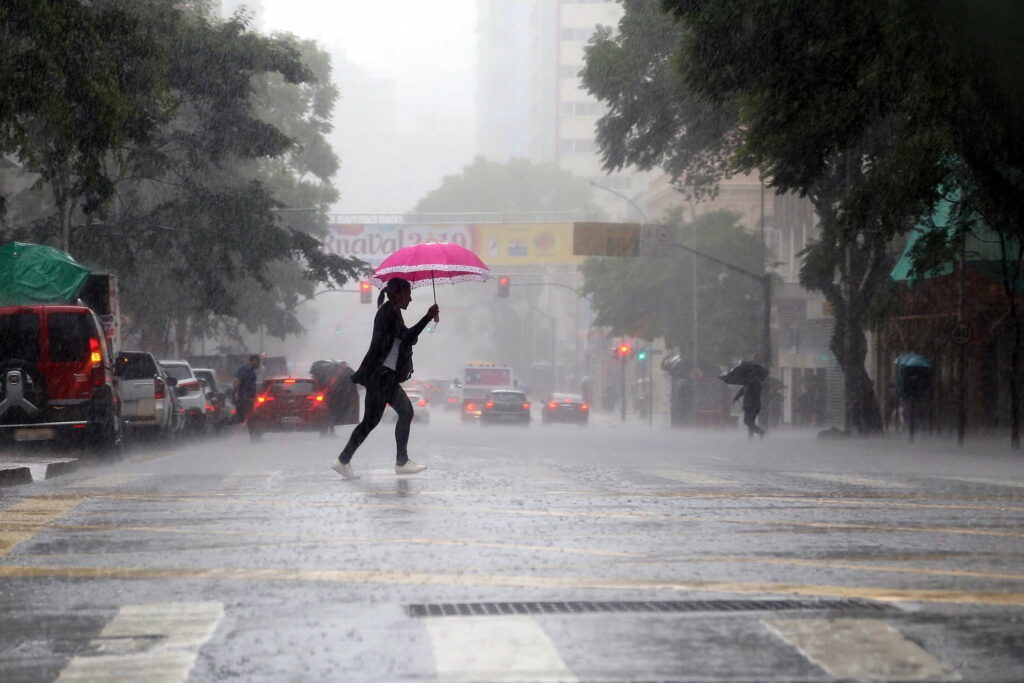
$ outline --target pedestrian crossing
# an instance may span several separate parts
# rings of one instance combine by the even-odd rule
[[[517,614],[461,616],[403,617],[404,624],[368,624],[364,612],[357,659],[342,649],[334,651],[337,661],[321,663],[348,680],[387,680],[387,671],[404,670],[407,678],[428,681],[510,682],[515,681],[558,682],[641,680],[682,681],[706,680],[821,681],[961,681],[961,673],[884,618],[823,618],[817,614],[758,618],[757,613],[713,619],[691,616],[622,614],[592,615]],[[193,670],[205,646],[218,672],[231,672],[236,664],[216,636],[219,624],[230,616],[220,602],[184,602],[123,605],[95,638],[71,657],[56,680],[60,682],[140,680],[170,683],[204,679],[201,672]],[[360,632],[360,622],[340,621],[337,613],[323,618],[318,627],[331,631],[343,625],[350,633]],[[392,634],[402,633],[403,642],[419,642],[415,628],[426,634],[427,648],[395,648]],[[294,680],[315,680],[307,664],[306,672]],[[393,619],[394,611],[381,608],[379,613]],[[292,656],[278,645],[277,649],[286,659]],[[370,661],[379,669],[365,668]]]

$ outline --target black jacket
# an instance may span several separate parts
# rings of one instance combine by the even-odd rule
[[[406,327],[400,310],[387,302],[378,309],[374,321],[373,334],[369,348],[358,369],[352,377],[352,381],[365,386],[383,365],[396,338],[400,341],[398,357],[396,364],[396,372],[399,383],[407,380],[413,375],[412,346],[416,344],[419,335],[431,319],[428,313],[410,329]]]

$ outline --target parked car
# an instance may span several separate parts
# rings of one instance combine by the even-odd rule
[[[529,425],[531,420],[531,405],[524,392],[509,390],[496,390],[488,393],[481,409],[480,419],[482,425],[491,425],[499,423]]]
[[[103,450],[117,449],[121,441],[121,403],[116,386],[112,349],[101,323],[90,308],[79,305],[28,305],[0,307],[0,439],[19,441],[41,441],[52,440],[76,442]]]
[[[258,440],[265,432],[278,431],[293,431],[314,430],[325,436],[329,430],[329,413],[324,391],[320,390],[312,377],[275,377],[264,380],[255,401],[253,412],[248,421],[248,427],[251,439]]]
[[[205,383],[207,402],[211,409],[207,413],[207,418],[213,431],[218,432],[226,426],[233,423],[236,414],[235,405],[232,399],[232,389],[221,385],[214,370],[207,368],[193,368],[194,374]]]
[[[114,374],[117,378],[122,405],[122,416],[127,431],[134,435],[140,432],[148,432],[157,437],[172,439],[178,435],[182,426],[176,411],[176,403],[173,398],[175,388],[168,384],[166,373],[150,353],[138,351],[123,351],[116,357]]]
[[[200,435],[205,434],[208,428],[207,413],[208,404],[202,382],[195,374],[188,362],[181,360],[161,360],[159,362],[169,378],[175,378],[175,393],[184,410],[185,416],[185,433],[193,435]]]
[[[545,403],[542,409],[542,424],[549,424],[557,422],[571,423],[586,426],[589,422],[590,407],[579,394],[561,393],[553,393]]]

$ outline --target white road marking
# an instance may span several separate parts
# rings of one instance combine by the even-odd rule
[[[576,479],[560,471],[538,466],[513,466],[496,468],[497,472],[528,479],[533,483],[578,484]]]
[[[142,479],[152,475],[148,473],[115,473],[91,478],[69,484],[68,488],[116,488]]]
[[[677,470],[655,470],[641,472],[659,477],[692,485],[720,485],[729,483],[728,480],[713,477],[696,472]]]
[[[961,677],[919,646],[902,636],[899,631],[882,621],[866,619],[780,619],[762,619],[763,624],[833,677],[861,681],[869,680],[930,681],[960,681]]]
[[[180,683],[188,678],[197,657],[199,648],[211,637],[223,615],[223,605],[218,602],[199,602],[195,603],[155,603],[123,606],[95,640],[90,642],[88,654],[79,654],[69,662],[57,679],[58,683],[144,681],[148,683]]]
[[[790,472],[789,475],[804,478],[872,488],[884,488],[905,489],[912,488],[911,485],[891,480],[840,474],[812,473],[806,473]]]
[[[574,682],[578,680],[567,668],[550,639],[531,615],[502,617],[498,616],[472,617],[433,617],[425,620],[431,641],[438,678],[447,681],[557,681]]]

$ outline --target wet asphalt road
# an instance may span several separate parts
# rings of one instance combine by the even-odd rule
[[[174,448],[143,447],[116,465],[89,467],[55,479],[0,490],[0,680],[293,681],[640,681],[1024,680],[1024,457],[1010,455],[1003,443],[973,444],[964,453],[942,441],[818,442],[809,432],[777,432],[750,444],[740,432],[687,432],[597,420],[589,427],[479,428],[435,413],[431,425],[414,425],[410,453],[429,470],[403,478],[392,473],[393,441],[388,424],[373,433],[353,463],[364,478],[346,483],[328,468],[343,439],[277,433],[252,446],[242,434]]]

